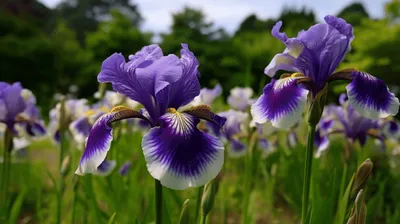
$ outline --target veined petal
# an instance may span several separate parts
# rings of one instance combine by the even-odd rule
[[[388,88],[383,81],[367,73],[358,71],[351,74],[353,78],[351,83],[346,87],[349,102],[362,116],[373,119],[384,118],[398,113],[400,103],[398,99],[394,94],[390,92]]]
[[[221,142],[215,137],[204,133],[198,130],[196,127],[200,120],[189,114],[174,112],[165,114],[161,118],[161,127],[153,127],[143,138],[142,143],[142,147],[147,164],[148,171],[155,179],[160,180],[161,184],[169,188],[177,190],[182,190],[191,187],[196,187],[201,186],[217,176],[222,167],[224,158],[224,148]]]
[[[295,63],[296,63],[296,59],[292,56],[288,54],[284,53],[279,53],[281,54],[276,54],[274,57],[265,69],[264,72],[266,74],[270,77],[273,77],[279,69],[280,70],[293,71],[297,71],[300,69],[297,69]]]
[[[257,101],[251,106],[251,113],[255,122],[262,124],[268,121],[271,121],[273,126],[279,128],[289,128],[301,119],[302,113],[307,100],[308,90],[297,87],[296,78],[289,77],[277,80],[273,80],[265,86],[263,93]]]
[[[108,152],[110,148],[112,139],[113,140],[111,123],[124,119],[131,118],[138,118],[147,119],[140,113],[136,111],[129,109],[125,107],[116,107],[109,113],[105,114],[98,119],[94,124],[91,130],[87,139],[86,146],[84,153],[81,159],[80,164],[75,173],[79,175],[82,175],[86,173],[92,173],[96,171],[98,166],[104,161]]]

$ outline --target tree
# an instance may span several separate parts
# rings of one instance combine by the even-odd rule
[[[127,0],[65,0],[57,6],[57,16],[63,18],[67,23],[69,27],[76,31],[77,37],[81,44],[85,43],[84,42],[86,32],[94,32],[97,28],[100,21],[106,21],[112,19],[111,11],[116,10],[126,16],[130,21],[132,25],[138,27],[142,19],[140,14],[136,5],[131,3],[131,1]]]
[[[364,5],[361,3],[356,2],[347,6],[339,12],[337,16],[346,20],[346,21],[354,26],[359,26],[361,23],[363,19],[368,19],[369,17],[369,15],[365,9]]]

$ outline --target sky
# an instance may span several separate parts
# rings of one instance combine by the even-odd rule
[[[230,33],[233,33],[238,27],[241,21],[252,13],[256,14],[260,19],[273,18],[278,16],[283,7],[287,6],[300,8],[304,6],[314,10],[319,21],[323,21],[325,15],[338,13],[341,9],[355,1],[353,0],[190,0],[134,0],[139,7],[140,12],[144,18],[144,22],[142,26],[142,30],[147,31],[151,31],[155,33],[168,32],[172,21],[172,14],[180,11],[184,6],[188,6],[200,9],[205,13],[206,17],[209,21],[213,21],[216,27],[222,27]],[[357,0],[363,3],[371,17],[375,18],[382,17],[384,12],[384,4],[389,0]],[[62,0],[38,0],[49,7],[54,7]]]

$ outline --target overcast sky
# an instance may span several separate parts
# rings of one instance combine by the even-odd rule
[[[335,14],[355,0],[191,0],[135,0],[134,2],[138,4],[140,12],[145,19],[142,28],[146,31],[151,31],[156,33],[168,31],[171,24],[171,13],[177,12],[182,9],[185,5],[203,10],[209,20],[213,21],[217,27],[223,27],[230,33],[234,32],[242,20],[251,13],[255,13],[261,19],[277,17],[284,6],[295,6],[300,7],[305,6],[313,9],[319,20],[323,20],[323,17],[328,14]],[[373,17],[382,17],[384,9],[383,6],[389,0],[358,0],[358,2],[363,2],[369,14]],[[50,7],[54,7],[62,0],[38,0]]]

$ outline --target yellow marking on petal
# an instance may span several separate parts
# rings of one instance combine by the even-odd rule
[[[376,129],[369,129],[368,132],[368,134],[375,136],[379,136],[379,131]]]
[[[102,106],[102,107],[98,109],[102,112],[103,112],[107,113],[109,110],[109,108],[105,106]]]
[[[124,106],[117,106],[113,108],[112,108],[110,112],[110,113],[126,110],[132,110],[128,107]]]
[[[304,74],[300,73],[294,73],[289,77],[293,78],[302,77],[306,76]]]
[[[174,108],[168,108],[167,111],[169,113],[177,113],[177,110]]]
[[[85,116],[88,117],[95,114],[97,112],[94,110],[89,110],[85,112]]]

